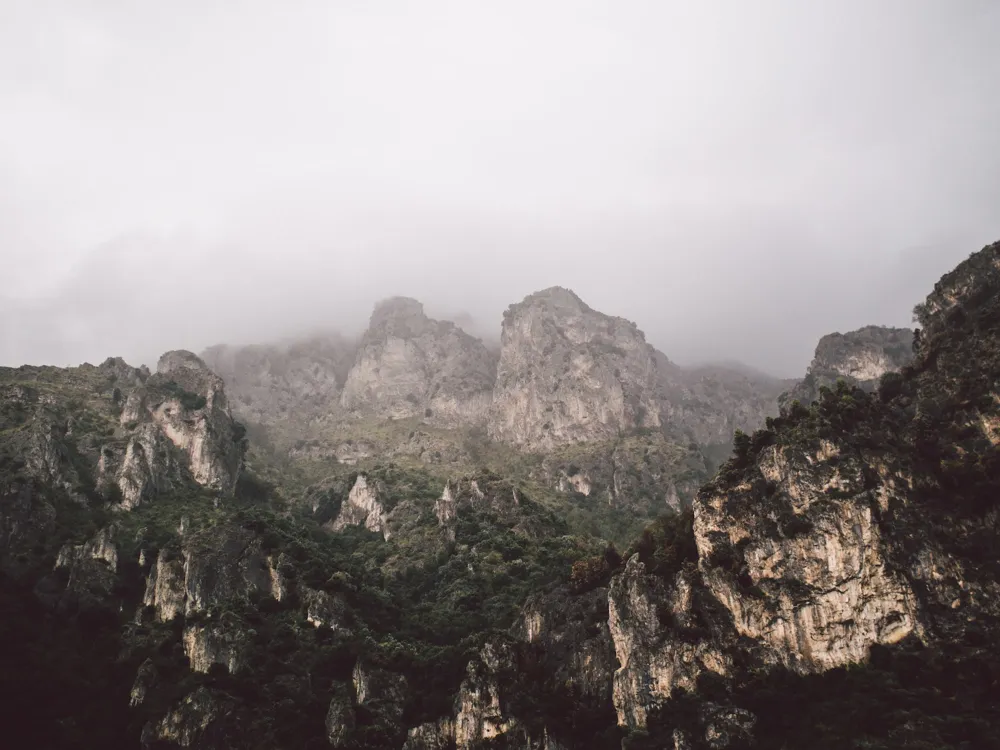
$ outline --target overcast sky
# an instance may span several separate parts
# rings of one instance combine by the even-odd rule
[[[471,315],[479,331],[496,335],[504,306],[554,283],[573,288],[593,307],[634,320],[674,360],[739,359],[779,375],[802,374],[819,335],[872,323],[907,325],[913,308],[946,269],[1000,235],[1000,2],[989,0],[634,1],[546,0],[380,2],[376,0],[252,1],[1,0],[0,25],[0,364],[73,363],[119,354],[141,362],[170,347],[198,349],[217,341],[250,342],[322,328],[359,329],[376,299],[399,293],[419,297],[432,313]]]

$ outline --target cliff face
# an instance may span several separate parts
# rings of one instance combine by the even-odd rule
[[[657,398],[657,368],[652,349],[634,323],[594,311],[568,289],[552,288],[532,295],[508,309],[504,316],[501,351],[488,431],[496,439],[532,449],[549,449],[560,444],[608,439],[623,431],[660,426]]]
[[[464,473],[484,467],[507,474],[513,462],[520,474],[568,497],[577,492],[634,517],[636,525],[662,511],[685,506],[728,449],[735,429],[752,430],[777,413],[776,398],[785,383],[735,366],[679,367],[647,344],[633,323],[592,310],[569,290],[556,288],[533,294],[507,312],[498,372],[495,354],[451,324],[428,319],[420,303],[406,298],[387,299],[376,307],[364,338],[353,348],[334,336],[277,346],[209,349],[204,355],[226,378],[236,411],[250,421],[252,461],[285,479],[295,471],[319,478],[331,461],[363,468],[382,460],[449,467],[449,473]]]
[[[376,306],[341,395],[341,404],[344,409],[361,414],[381,418],[421,417],[435,423],[450,425],[481,422],[488,406],[495,373],[495,359],[482,342],[463,332],[453,324],[427,318],[420,303],[409,298],[391,298]]]
[[[780,380],[721,366],[682,369],[646,342],[643,333],[631,322],[594,311],[569,290],[554,288],[531,295],[505,312],[498,376],[490,414],[489,432],[495,439],[533,450],[549,450],[566,444],[596,442],[643,430],[658,430],[675,440],[703,445],[728,444],[735,429],[753,430],[768,416],[777,415],[776,399],[784,384]]]
[[[83,504],[88,495],[113,496],[123,509],[130,509],[149,498],[191,480],[204,487],[231,495],[240,472],[245,447],[242,428],[232,420],[221,379],[190,352],[170,352],[161,357],[156,374],[128,367],[122,360],[109,359],[99,367],[88,365],[69,370],[25,367],[0,371],[5,397],[4,406],[10,425],[5,441],[8,452],[19,455],[26,473],[49,488],[57,489]]]
[[[897,372],[913,360],[913,333],[912,329],[868,326],[845,334],[835,333],[823,337],[818,343],[813,361],[809,366],[805,379],[781,396],[780,403],[787,406],[796,400],[809,405],[819,397],[819,388],[833,386],[839,380],[873,391],[882,376],[890,372]]]

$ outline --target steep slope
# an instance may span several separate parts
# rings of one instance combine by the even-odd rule
[[[689,369],[680,367],[647,343],[644,335],[632,322],[595,311],[569,290],[557,287],[535,293],[505,311],[501,352],[488,431],[493,438],[531,450],[547,450],[574,443],[598,442],[638,431],[657,430],[676,441],[692,441],[702,446],[730,443],[734,429],[751,430],[761,425],[766,417],[777,415],[776,399],[784,384],[779,379],[750,375],[733,368],[715,365]]]
[[[803,380],[781,396],[780,403],[786,407],[796,400],[808,405],[819,397],[819,389],[824,386],[834,386],[839,379],[870,391],[874,389],[882,376],[889,372],[897,372],[913,360],[913,331],[909,329],[868,326],[845,334],[833,333],[821,338],[817,346],[814,358]]]
[[[112,359],[100,367],[3,369],[0,408],[0,590],[2,655],[20,671],[4,674],[5,693],[26,695],[6,722],[8,740],[48,747],[92,747],[94,742],[127,747],[300,747],[343,742],[362,747],[402,746],[408,729],[450,712],[470,658],[487,632],[510,625],[529,592],[566,577],[573,561],[600,549],[598,542],[566,535],[566,524],[519,487],[487,473],[439,478],[426,472],[384,465],[335,474],[290,505],[240,466],[242,429],[229,418],[221,380],[190,352],[170,352],[162,358],[156,375]],[[31,716],[48,716],[48,727],[36,723]],[[60,673],[73,668],[72,681]]]
[[[657,397],[657,367],[653,351],[634,323],[594,311],[569,290],[556,287],[533,294],[504,313],[501,353],[488,430],[495,439],[532,449],[550,449],[556,445],[605,439],[640,428],[659,428],[660,418]]]
[[[410,417],[421,417],[438,424],[457,425],[481,422],[487,409],[495,375],[495,361],[486,346],[451,323],[427,318],[420,303],[415,300],[397,297],[383,301],[376,306],[341,395],[341,405],[349,411],[378,418],[404,419]]]

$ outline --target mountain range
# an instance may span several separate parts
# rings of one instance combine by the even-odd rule
[[[649,345],[636,324],[592,309],[568,288],[546,288],[507,308],[497,350],[448,322],[429,319],[417,300],[395,297],[378,303],[360,340],[329,334],[275,344],[167,352],[153,371],[111,357],[98,366],[0,368],[0,633],[8,725],[20,745],[41,747],[352,748],[586,748],[989,747],[999,745],[996,512],[1000,434],[1000,243],[973,254],[940,281],[915,311],[918,331],[871,327],[823,338],[803,381],[784,381],[733,364],[683,368]]]

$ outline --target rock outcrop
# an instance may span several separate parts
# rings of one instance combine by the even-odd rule
[[[243,435],[232,420],[222,379],[210,370],[200,358],[190,352],[174,351],[163,355],[158,362],[157,373],[146,381],[146,406],[153,422],[163,433],[187,458],[191,474],[199,484],[227,493],[233,492],[241,466],[244,447],[241,442]]]
[[[341,407],[360,415],[394,419],[417,417],[442,425],[476,424],[482,421],[489,405],[496,371],[495,359],[482,342],[467,334],[450,322],[432,320],[425,316],[422,304],[413,299],[396,297],[381,302],[376,306],[341,394]]]
[[[222,664],[232,674],[240,669],[242,662],[241,652],[246,639],[242,631],[242,624],[230,617],[218,622],[188,625],[183,634],[184,651],[189,660],[190,668],[196,672],[207,673],[213,664]]]
[[[695,505],[694,528],[704,580],[715,597],[728,609],[738,632],[767,647],[774,662],[794,671],[808,673],[864,661],[872,644],[893,644],[919,631],[916,594],[907,580],[894,571],[879,523],[880,496],[865,486],[865,466],[831,443],[823,443],[814,454],[778,445],[768,447],[759,455],[757,468],[771,493],[763,512],[752,486],[707,490]],[[744,584],[730,571],[741,564],[747,566]],[[727,571],[717,560],[734,560]]]
[[[834,386],[839,379],[870,391],[874,389],[883,375],[890,372],[897,372],[914,359],[913,348],[914,333],[912,329],[869,326],[844,334],[838,333],[829,334],[820,339],[805,378],[780,397],[780,403],[786,407],[796,400],[808,405],[819,397],[819,388]]]
[[[132,368],[119,359],[109,359],[97,367],[87,364],[71,369],[25,367],[0,370],[0,383],[12,380],[12,385],[0,385],[5,417],[0,419],[10,431],[5,440],[10,450],[22,456],[26,470],[38,481],[83,505],[94,496],[114,497],[122,510],[130,510],[150,499],[193,482],[228,496],[233,493],[245,452],[243,429],[230,415],[221,379],[190,351],[165,353],[154,376],[146,368]]]
[[[677,636],[693,624],[691,573],[682,573],[670,585],[655,576],[647,574],[637,555],[633,556],[622,573],[613,580],[609,597],[609,627],[619,666],[613,681],[613,701],[617,712],[619,725],[633,729],[646,729],[649,712],[663,705],[677,688],[691,693],[696,689],[698,677],[706,671],[725,677],[729,670],[727,659],[717,644],[710,640],[698,642]]]
[[[237,526],[217,529],[185,539],[179,550],[162,548],[148,574],[143,605],[153,608],[156,621],[167,622],[179,615],[189,615],[206,612],[234,600],[248,602],[257,596],[274,596],[275,587],[271,564],[259,537]]]
[[[674,440],[708,445],[729,443],[735,429],[750,430],[759,427],[767,416],[777,415],[777,398],[785,384],[776,378],[731,367],[707,366],[691,369],[681,368],[647,343],[644,334],[632,322],[595,311],[570,290],[557,287],[534,293],[505,311],[500,359],[488,431],[493,438],[532,450],[548,451],[561,445],[606,441],[642,430],[658,430]]]
[[[637,428],[660,426],[657,365],[652,349],[634,323],[594,311],[570,290],[557,287],[535,293],[507,309],[504,315],[501,352],[488,429],[493,438],[531,449],[546,450],[562,444],[606,439]]]
[[[382,491],[377,483],[370,485],[365,474],[358,474],[354,484],[335,518],[328,524],[332,531],[338,531],[348,526],[362,526],[371,531],[382,534],[387,541],[391,536],[387,516],[387,512],[380,497]]]
[[[149,725],[143,730],[142,743],[144,748],[154,748],[159,743],[168,742],[183,748],[191,747],[216,746],[205,742],[205,736],[211,725],[224,709],[217,697],[208,689],[200,687],[184,698],[158,723]]]

